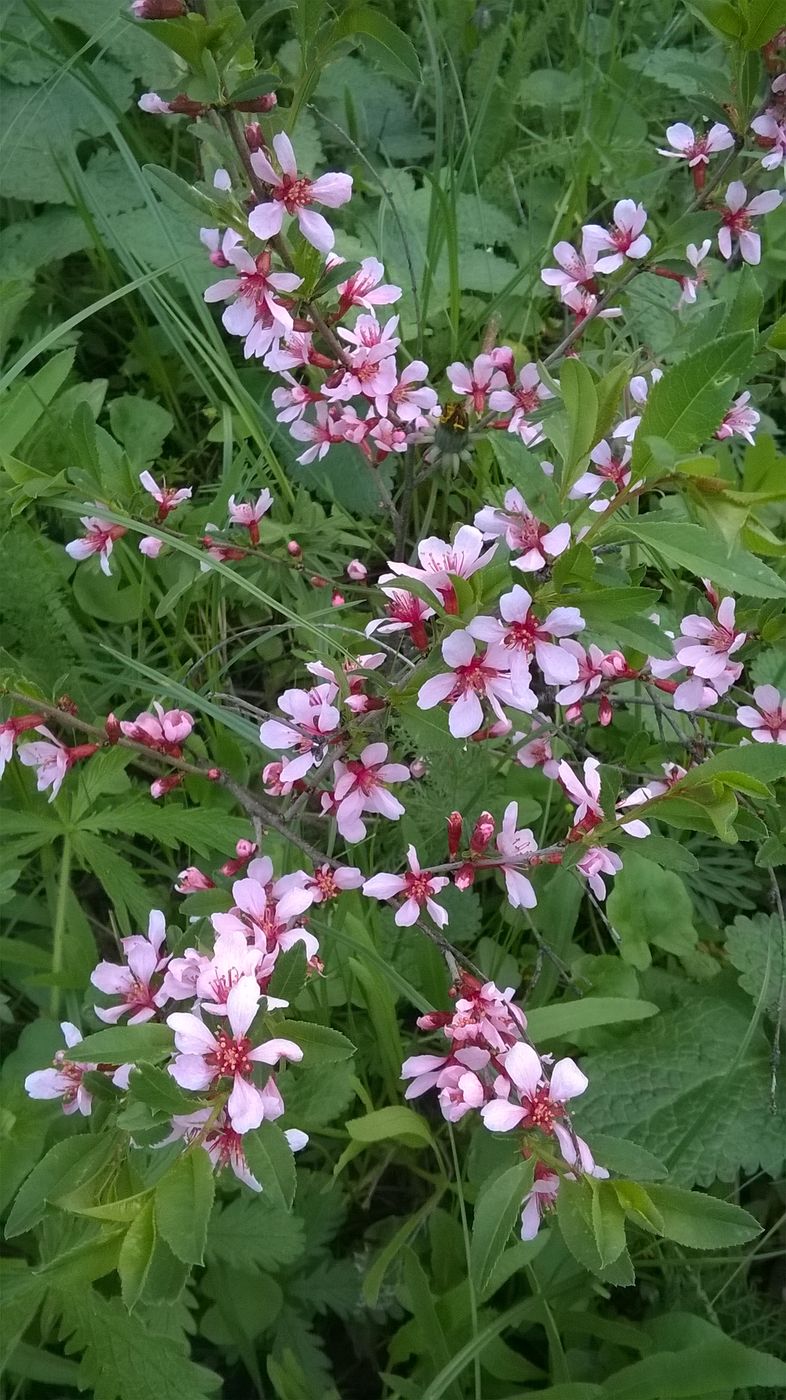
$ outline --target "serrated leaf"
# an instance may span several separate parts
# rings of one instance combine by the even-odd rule
[[[739,973],[739,983],[757,1004],[763,992],[763,1007],[766,1014],[776,1015],[780,999],[781,978],[786,974],[784,963],[786,956],[783,933],[778,916],[759,912],[750,917],[738,916],[726,930],[725,950],[729,960]]]
[[[698,1249],[723,1248],[745,1243],[761,1233],[762,1227],[751,1214],[734,1204],[699,1192],[684,1190],[675,1186],[656,1183],[647,1186],[647,1192],[663,1220],[663,1236],[682,1245]]]
[[[247,1162],[250,1170],[275,1205],[281,1205],[288,1210],[294,1198],[296,1186],[296,1177],[294,1157],[283,1131],[272,1122],[265,1121],[255,1130],[244,1135],[243,1144]]]
[[[174,1164],[158,1181],[155,1193],[155,1217],[157,1229],[176,1257],[186,1264],[202,1264],[208,1225],[213,1203],[215,1188],[212,1162],[207,1152],[198,1144],[184,1151]]]
[[[623,868],[616,877],[607,904],[608,916],[619,938],[622,957],[642,971],[651,963],[650,943],[676,955],[690,954],[699,937],[693,922],[693,907],[687,890],[679,875],[627,850]]]
[[[99,1031],[87,1037],[69,1050],[69,1058],[77,1062],[93,1062],[117,1065],[142,1061],[156,1062],[170,1055],[174,1044],[173,1033],[167,1026],[149,1022],[134,1026],[116,1026]]]
[[[482,1294],[508,1241],[526,1196],[531,1188],[534,1177],[535,1159],[518,1162],[493,1180],[480,1195],[475,1207],[470,1254],[470,1271],[477,1291]]]
[[[304,1067],[315,1067],[347,1060],[355,1053],[355,1048],[351,1041],[340,1032],[331,1027],[312,1022],[285,1020],[277,1023],[277,1035],[292,1040],[301,1047],[304,1053]]]
[[[29,1230],[44,1216],[47,1202],[63,1196],[95,1178],[103,1169],[114,1151],[115,1141],[111,1134],[97,1138],[87,1134],[81,1134],[55,1144],[37,1164],[26,1178],[16,1197],[5,1227],[6,1238],[12,1238]]]
[[[346,1121],[346,1130],[353,1141],[368,1144],[395,1139],[399,1139],[409,1146],[416,1147],[431,1144],[433,1140],[431,1132],[425,1119],[413,1110],[403,1105],[392,1105],[369,1113],[363,1117]]]
[[[754,354],[755,340],[752,332],[739,332],[720,338],[669,368],[651,390],[634,442],[631,470],[634,480],[660,470],[648,439],[663,439],[678,456],[688,456],[709,439],[718,427],[731,401],[738,377],[748,368]]]

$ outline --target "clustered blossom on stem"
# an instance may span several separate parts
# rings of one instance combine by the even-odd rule
[[[580,1172],[603,1178],[609,1174],[595,1163],[589,1146],[576,1133],[571,1122],[567,1103],[587,1089],[587,1078],[571,1058],[553,1063],[551,1056],[540,1057],[526,1038],[526,1016],[514,1003],[514,988],[501,989],[492,981],[484,983],[465,972],[453,992],[453,1012],[430,1012],[418,1018],[418,1027],[425,1032],[440,1031],[449,1044],[447,1053],[415,1054],[402,1064],[402,1078],[409,1081],[404,1097],[410,1101],[435,1088],[441,1113],[452,1124],[477,1111],[485,1127],[492,1132],[520,1131],[521,1155],[536,1158],[535,1184],[522,1203],[521,1238],[533,1239],[545,1210],[554,1203],[562,1178],[574,1179]]]

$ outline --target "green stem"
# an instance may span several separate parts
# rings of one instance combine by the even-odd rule
[[[70,836],[66,834],[63,839],[54,918],[52,960],[52,973],[55,980],[50,992],[50,1009],[53,1017],[57,1018],[59,1012],[60,990],[57,981],[62,971],[63,965],[64,944],[68,897],[70,893],[70,878],[72,853]]]
[[[470,1245],[470,1235],[463,1192],[461,1170],[457,1150],[455,1136],[452,1125],[447,1124],[456,1183],[464,1246],[467,1275],[467,1281],[473,1341],[478,1338],[478,1317],[477,1302],[471,1268]],[[474,1389],[476,1400],[482,1400],[482,1389],[480,1359],[480,1354],[478,1350],[473,1357]]]

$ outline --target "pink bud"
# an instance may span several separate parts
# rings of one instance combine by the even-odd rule
[[[422,758],[416,758],[409,766],[411,775],[413,779],[419,780],[425,777],[428,772],[428,766]]]
[[[249,100],[232,103],[233,108],[240,112],[253,112],[266,113],[274,109],[277,104],[277,97],[274,92],[270,92]]]
[[[157,558],[165,546],[165,542],[161,538],[150,536],[146,536],[141,539],[138,547],[140,552],[148,558]]]
[[[302,554],[302,549],[300,545],[296,540],[292,539],[287,543],[287,551],[290,556],[294,558],[300,558]]]
[[[183,0],[132,0],[130,7],[133,17],[140,20],[163,20],[180,18],[186,14],[186,6]]]
[[[215,887],[214,881],[196,867],[192,866],[180,872],[174,887],[179,894],[189,894],[210,889]]]
[[[568,706],[565,711],[565,718],[568,723],[577,723],[581,721],[582,717],[582,706],[580,702]]]
[[[110,713],[107,717],[105,723],[105,732],[110,743],[114,744],[117,743],[122,733],[120,723],[114,713]]]
[[[616,650],[610,652],[603,657],[600,667],[603,676],[610,679],[619,678],[623,676],[627,673],[628,669],[626,658],[622,652]]]
[[[353,559],[346,567],[347,576],[353,581],[359,583],[365,583],[368,576],[368,571],[365,565],[359,559]]]
[[[613,713],[611,702],[606,695],[601,697],[598,708],[598,719],[601,726],[605,727],[612,723]]]
[[[333,590],[331,597],[331,607],[341,607],[345,602],[345,597],[337,590]]]
[[[467,862],[460,867],[455,873],[454,878],[454,883],[457,888],[462,891],[468,889],[474,883],[475,875],[475,869],[471,863]]]
[[[180,785],[183,780],[183,773],[173,773],[154,781],[150,787],[150,794],[154,799],[158,799],[166,795]]]
[[[470,839],[470,850],[475,854],[483,854],[494,834],[495,828],[495,820],[489,812],[483,811],[477,821]]]
[[[236,854],[238,858],[242,858],[248,860],[257,852],[257,844],[247,839],[240,838],[236,844]]]
[[[212,767],[206,771],[205,776],[209,781],[219,781],[221,778],[221,770],[216,767]]]
[[[463,818],[461,813],[457,811],[453,811],[447,818],[448,844],[448,854],[451,859],[455,858],[461,844],[463,829]]]
[[[319,574],[315,574],[310,577],[309,581],[313,587],[322,588],[328,586],[328,580]]]
[[[244,129],[244,135],[246,144],[248,149],[251,153],[255,153],[262,149],[265,143],[261,127],[257,121],[246,125]]]

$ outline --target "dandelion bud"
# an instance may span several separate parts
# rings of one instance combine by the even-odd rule
[[[483,811],[476,823],[470,839],[470,850],[475,854],[482,854],[485,850],[494,834],[495,828],[495,820],[489,812]]]
[[[288,542],[286,547],[288,553],[291,557],[296,559],[302,557],[302,549],[297,540],[293,539]]]
[[[116,744],[121,736],[122,732],[120,723],[114,713],[107,714],[104,728],[108,741],[112,744]]]
[[[174,887],[176,892],[182,894],[189,894],[210,889],[215,887],[214,881],[196,867],[192,866],[180,872]]]
[[[453,811],[448,817],[447,821],[448,835],[448,854],[451,859],[455,858],[461,844],[463,829],[463,819],[461,813],[457,811]]]
[[[419,780],[424,778],[428,771],[428,766],[422,758],[416,758],[409,766],[411,775],[413,779]]]
[[[353,581],[359,583],[366,583],[368,576],[368,571],[365,565],[359,559],[354,559],[346,566],[346,575]]]
[[[133,17],[139,20],[163,20],[180,18],[186,14],[186,6],[183,0],[132,0],[130,7]]]

